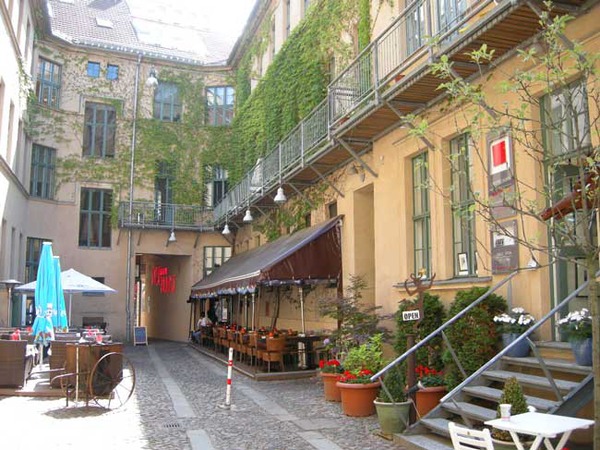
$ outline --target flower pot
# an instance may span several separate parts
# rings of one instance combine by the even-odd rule
[[[380,427],[383,434],[391,435],[403,432],[409,423],[409,417],[411,402],[386,403],[375,400],[374,403],[376,410]]]
[[[528,343],[526,339],[519,343],[505,354],[505,356],[514,357],[524,357],[528,356],[530,348]],[[502,333],[502,343],[505,348],[517,339],[521,335],[517,333]]]
[[[345,415],[352,417],[364,417],[372,415],[376,413],[374,402],[378,394],[380,386],[380,382],[363,384],[357,383],[347,383],[337,382],[337,385],[341,392],[341,396],[342,410]]]
[[[439,404],[440,399],[446,394],[447,390],[445,386],[436,386],[434,387],[426,387],[418,390],[415,394],[415,398],[416,408],[419,416],[423,417]]]
[[[321,372],[320,374],[323,382],[325,401],[341,402],[341,394],[340,389],[336,386],[338,374],[334,373],[325,373]]]
[[[583,366],[592,366],[592,338],[588,338],[581,340],[571,340],[571,348],[577,364]]]

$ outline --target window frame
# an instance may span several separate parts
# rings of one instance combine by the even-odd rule
[[[116,120],[117,112],[115,107],[104,103],[87,101],[85,104],[84,117],[84,126],[82,150],[82,156],[90,158],[111,158],[115,156],[116,140]],[[88,109],[90,109],[92,114],[91,122],[88,118]],[[99,122],[98,115],[103,112],[103,117]],[[108,120],[111,112],[114,121]],[[99,153],[97,147],[99,143],[101,147]],[[98,132],[101,131],[101,136],[98,140]]]
[[[37,272],[39,265],[39,261],[41,253],[43,242],[51,242],[51,240],[49,239],[33,237],[27,237],[26,243],[25,264],[25,282],[27,283],[36,280],[37,276]]]
[[[106,73],[106,79],[112,81],[118,80],[119,76],[119,66],[114,64],[107,64]],[[114,76],[110,75],[114,72]]]
[[[411,159],[412,178],[413,212],[412,216],[413,228],[413,253],[414,273],[419,274],[423,268],[427,279],[431,276],[432,251],[431,240],[431,216],[428,181],[429,177],[428,168],[428,152],[423,152]],[[422,242],[422,246],[418,247],[418,242]],[[419,233],[423,239],[418,239]]]
[[[235,101],[235,90],[233,86],[229,85],[219,85],[215,86],[208,86],[205,88],[206,108],[206,116],[205,123],[209,126],[230,126],[233,119],[233,113]],[[218,103],[219,95],[220,91],[223,101],[222,105]],[[211,96],[213,102],[211,105]]]
[[[159,82],[159,83],[154,92],[153,103],[153,118],[165,122],[179,122],[181,119],[183,109],[180,94],[180,88],[176,83],[164,82]],[[171,88],[172,92],[168,92]]]
[[[87,188],[82,186],[80,196],[78,246],[81,248],[94,249],[111,249],[112,240],[111,213],[113,201],[113,191],[109,189]],[[94,207],[95,201],[99,205],[97,210]],[[94,195],[99,195],[98,199],[94,199]],[[97,221],[96,230],[94,230],[94,226]]]
[[[232,246],[205,246],[203,252],[203,271],[204,277],[208,276],[214,270],[219,267],[230,259],[232,255]],[[220,253],[217,258],[220,258],[220,265],[216,266],[216,259],[215,252]],[[208,263],[210,257],[210,265]],[[210,252],[208,251],[210,248]]]
[[[38,144],[34,143],[32,145],[31,167],[30,184],[30,196],[38,198],[50,199],[54,199],[55,187],[56,153],[56,149]]]
[[[88,60],[86,73],[88,77],[93,78],[98,78],[100,77],[101,69],[101,65],[99,62],[93,61],[89,61]]]
[[[48,59],[39,56],[38,63],[38,70],[36,84],[36,91],[38,103],[58,110],[60,106],[61,80],[62,69],[62,65]],[[45,99],[44,93],[49,93],[48,97]],[[49,75],[49,79],[46,79],[46,71]],[[49,67],[49,72],[45,69]]]
[[[473,164],[471,138],[470,133],[463,133],[450,140],[449,144],[451,165],[451,207],[452,213],[453,251],[454,277],[469,277],[476,276],[476,241],[475,236],[476,228],[474,207],[475,203],[472,190]],[[466,253],[467,258],[468,270],[461,270],[459,256]],[[461,152],[461,145],[465,148],[465,152]]]

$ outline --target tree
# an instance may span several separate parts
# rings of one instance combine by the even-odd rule
[[[469,201],[464,208],[455,194],[460,187],[454,184],[450,187],[437,185],[434,179],[427,180],[432,189],[445,196],[454,214],[484,222],[490,229],[495,240],[509,239],[528,251],[535,264],[551,266],[558,263],[566,263],[584,269],[587,274],[596,274],[599,268],[598,225],[600,159],[599,128],[600,88],[598,78],[599,61],[597,51],[567,37],[572,16],[552,14],[552,5],[548,2],[546,12],[541,14],[542,33],[529,47],[518,50],[518,58],[509,62],[494,58],[494,52],[484,45],[469,54],[472,63],[479,67],[479,76],[471,80],[462,79],[446,56],[433,65],[433,72],[444,81],[440,87],[446,95],[447,102],[441,107],[441,112],[455,111],[455,126],[466,137],[457,150],[446,153],[448,165],[453,174],[466,174]],[[595,448],[600,448],[600,350],[596,344],[593,351],[595,425],[594,432]],[[600,342],[600,301],[596,276],[589,276],[588,296],[590,312],[593,318],[593,342]],[[486,175],[490,195],[482,195],[473,185],[469,175],[474,165]],[[408,117],[414,137],[426,137],[431,131],[426,118]],[[493,101],[489,86],[491,82],[499,92],[501,101]],[[484,251],[490,246],[477,242],[478,251]]]

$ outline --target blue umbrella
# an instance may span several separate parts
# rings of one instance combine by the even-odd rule
[[[60,259],[58,256],[54,256],[55,269],[55,284],[57,295],[57,303],[56,314],[52,316],[52,320],[55,330],[64,332],[68,331],[68,326],[67,313],[65,305],[64,293],[62,288],[61,273]]]
[[[51,242],[44,242],[42,248],[39,262],[35,292],[36,316],[35,320],[32,326],[32,331],[35,337],[34,342],[47,346],[54,337],[54,333],[53,316],[57,308],[57,294],[56,285],[55,264],[53,260]]]

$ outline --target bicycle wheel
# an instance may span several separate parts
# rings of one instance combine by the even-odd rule
[[[116,409],[124,405],[129,399],[133,393],[136,381],[135,370],[129,359],[121,353],[115,352],[111,352],[101,357],[94,366],[90,374],[88,381],[88,389],[91,396],[95,403],[105,408],[112,409]]]

